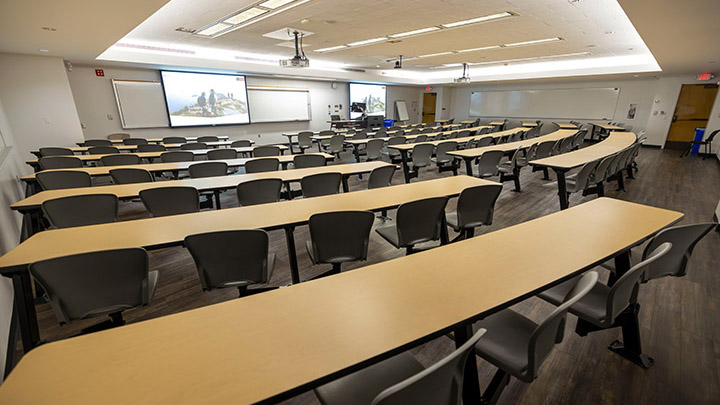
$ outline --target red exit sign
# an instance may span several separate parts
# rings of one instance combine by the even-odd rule
[[[704,74],[700,74],[697,76],[697,80],[701,81],[705,81],[710,80],[715,76],[710,73],[702,73]]]
[[[95,69],[95,72],[96,76],[104,76],[104,70],[102,69]]]

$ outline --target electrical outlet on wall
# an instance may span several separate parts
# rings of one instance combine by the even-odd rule
[[[81,128],[83,129],[87,129],[87,124],[83,122],[81,122]]]

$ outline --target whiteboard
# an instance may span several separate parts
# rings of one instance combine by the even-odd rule
[[[469,115],[476,117],[552,118],[595,119],[602,120],[609,119],[614,116],[619,94],[619,88],[576,88],[569,89],[527,90],[505,91],[491,91],[471,92],[470,99]]]
[[[116,99],[122,127],[123,129],[169,127],[167,111],[165,104],[163,89],[160,81],[125,80],[117,79],[113,79],[112,83]]]
[[[395,102],[395,104],[397,113],[396,117],[398,121],[405,121],[409,120],[409,117],[407,111],[406,102],[403,100],[399,100]]]
[[[248,86],[248,103],[250,110],[250,117],[251,123],[276,122],[311,121],[311,102],[309,89],[303,88],[288,88],[276,87]]]

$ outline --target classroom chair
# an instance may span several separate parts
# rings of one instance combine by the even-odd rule
[[[36,179],[43,190],[52,190],[73,188],[92,187],[92,179],[88,173],[80,171],[60,170],[50,171],[38,172],[36,175]]]
[[[148,182],[153,182],[154,178],[152,174],[148,171],[144,169],[136,168],[121,168],[117,169],[111,169],[109,173],[114,184],[130,184]]]
[[[544,141],[540,142],[534,152],[533,158],[532,160],[540,159],[552,156],[553,149],[557,141]],[[549,180],[549,175],[547,167],[533,167],[533,172],[540,170],[542,170],[544,175],[542,180]]]
[[[703,160],[710,156],[712,149],[712,143],[717,134],[720,132],[720,128],[710,133],[710,134],[705,140],[697,141],[693,140],[685,152],[681,153],[681,157],[689,155],[692,150],[693,146],[698,145],[704,147]]]
[[[40,147],[39,150],[41,157],[64,156],[73,156],[74,152],[71,149],[62,147]]]
[[[548,123],[550,124],[543,124],[541,128],[538,133],[540,136],[549,134],[556,131],[560,129],[560,128],[557,124],[553,123]]]
[[[238,153],[235,149],[229,148],[220,148],[216,149],[208,150],[207,155],[207,160],[223,160],[234,159],[238,158]]]
[[[102,156],[100,159],[101,164],[104,166],[115,166],[132,165],[136,165],[141,163],[139,156],[134,154],[124,154],[115,154]]]
[[[123,140],[131,137],[131,134],[127,133],[112,133],[107,136],[107,139],[112,141],[113,140]]]
[[[483,153],[480,157],[478,164],[478,178],[485,178],[497,176],[499,174],[499,170],[500,160],[504,157],[504,152],[500,150],[491,150]]]
[[[445,358],[426,368],[407,351],[321,386],[315,389],[315,394],[323,405],[353,405],[430,404],[460,404],[462,396],[465,368],[468,358],[472,353],[474,347],[487,332],[483,329],[478,329],[471,338]]]
[[[228,167],[227,163],[220,161],[205,161],[207,162],[197,163],[188,167],[190,178],[202,178],[209,177],[226,176],[228,173]],[[206,191],[199,194],[203,195],[207,200],[201,203],[202,208],[213,208],[212,196],[214,196],[217,209],[221,209],[220,193],[225,190],[215,190],[211,191]]]
[[[419,176],[419,171],[421,168],[429,166],[431,162],[431,158],[435,147],[433,144],[418,144],[413,147],[411,159],[408,163],[409,171],[409,179]]]
[[[637,301],[640,280],[650,264],[663,257],[672,247],[671,242],[663,242],[650,253],[647,258],[631,268],[611,285],[595,283],[588,295],[584,297],[570,307],[569,312],[579,317],[576,332],[580,337],[592,332],[618,327],[622,328],[623,339],[629,347],[640,349],[639,330],[637,315],[639,308]],[[554,305],[560,305],[577,278],[562,283],[540,293],[538,297]],[[641,353],[628,353],[623,343],[617,340],[608,347],[622,356],[646,369],[653,364],[653,359]]]
[[[90,194],[86,195],[80,195],[63,197],[44,201],[40,206],[45,216],[49,221],[52,228],[64,228],[108,223],[117,221],[118,211],[118,198],[113,194]]]
[[[588,180],[588,184],[593,186],[588,187],[584,190],[583,195],[596,194],[599,196],[604,196],[604,184],[607,179],[609,167],[616,155],[611,155],[602,159],[591,173]]]
[[[301,152],[301,153],[305,153],[305,150],[309,149],[312,147],[313,143],[312,139],[313,133],[312,131],[302,131],[298,133],[298,145]]]
[[[193,161],[195,156],[193,152],[189,151],[170,151],[161,153],[160,158],[162,163],[167,163],[186,162]]]
[[[183,137],[165,137],[161,140],[163,144],[183,144],[187,142],[187,139]]]
[[[329,172],[325,173],[320,173],[304,176],[301,180],[301,189],[304,198],[308,198],[334,194],[338,194],[342,179],[342,174],[337,172]]]
[[[489,146],[493,144],[495,138],[487,136],[489,137],[484,137],[480,138],[475,142],[475,146],[476,148]]]
[[[573,149],[574,137],[575,136],[571,137],[568,137],[561,140],[560,143],[559,152],[560,154],[569,152]]]
[[[41,170],[59,169],[74,168],[79,168],[83,167],[82,160],[76,157],[72,156],[52,156],[48,157],[42,157],[37,160]]]
[[[456,158],[447,153],[451,151],[457,150],[458,146],[457,142],[452,140],[442,142],[437,145],[435,153],[435,157],[431,157],[431,161],[434,162],[438,169],[438,172],[441,172],[449,170],[453,172],[453,175],[457,175],[457,171]]]
[[[578,303],[589,294],[597,283],[598,273],[593,271],[585,274],[568,283],[569,287],[557,303],[558,307],[554,310],[539,324],[509,308],[501,310],[474,324],[472,329],[488,331],[474,346],[474,353],[498,368],[498,369],[482,396],[482,403],[495,404],[511,376],[529,384],[537,378],[540,367],[555,345],[562,342],[564,335],[565,323],[568,310]]]
[[[574,150],[578,150],[584,143],[585,137],[587,133],[587,130],[582,129],[584,130],[579,130],[573,137],[572,145],[571,149]]]
[[[423,134],[424,135],[420,135],[414,138],[414,140],[411,140],[411,143],[419,143],[426,142],[428,139],[427,135]]]
[[[138,146],[143,145],[147,145],[148,141],[144,138],[127,138],[123,139],[123,144],[126,145],[136,145]],[[157,145],[160,146],[162,145]]]
[[[119,149],[117,147],[111,146],[95,146],[93,147],[89,147],[88,150],[88,154],[94,155],[109,154],[115,154],[120,153]]]
[[[137,150],[142,153],[147,152],[163,152],[168,150],[165,146],[156,144],[151,144],[145,143],[147,144],[141,144],[137,145],[138,149]]]
[[[201,136],[197,138],[197,142],[200,143],[214,142],[218,142],[219,141],[219,137],[217,136]]]
[[[109,315],[111,320],[83,329],[83,333],[124,325],[122,312],[127,309],[149,305],[154,294],[158,278],[158,271],[148,271],[148,253],[143,249],[138,247],[77,254],[35,262],[29,266],[30,273],[47,293],[52,310],[61,325],[77,320],[100,316]]]
[[[317,167],[327,166],[327,161],[325,156],[316,154],[303,154],[294,156],[293,161],[293,166],[297,169]]]
[[[279,147],[274,145],[265,145],[261,146],[254,147],[252,152],[254,157],[263,157],[280,156],[281,152]]]
[[[388,139],[387,144],[388,148],[387,149],[387,153],[389,160],[393,163],[398,163],[402,161],[401,157],[401,153],[396,149],[389,147],[392,145],[406,144],[407,140],[404,136],[395,136]]]
[[[344,145],[345,137],[344,135],[333,135],[330,139],[329,145],[325,148],[327,153],[335,155],[339,158],[341,153],[344,149]]]
[[[190,235],[184,238],[184,243],[194,260],[203,292],[223,288],[237,288],[241,297],[275,288],[258,288],[248,289],[249,286],[260,284],[267,285],[272,276],[276,258],[275,254],[269,251],[269,236],[264,230],[230,230]]]
[[[367,142],[365,153],[366,157],[366,161],[374,161],[382,159],[382,151],[385,143],[383,139],[372,139]]]
[[[448,197],[434,197],[401,204],[397,209],[395,225],[377,228],[376,232],[396,248],[405,248],[408,255],[416,252],[415,245],[440,239],[442,244],[446,242],[447,238],[444,219],[445,215],[444,209],[448,201]]]
[[[156,217],[182,214],[196,212],[200,211],[199,194],[198,190],[192,187],[182,186],[171,186],[141,190],[139,193],[141,200],[151,216]]]
[[[452,242],[473,237],[475,228],[482,226],[487,226],[492,225],[494,213],[495,204],[502,190],[502,185],[481,185],[464,189],[458,198],[456,211],[446,213],[446,222],[449,227],[460,234]]]
[[[253,159],[246,161],[244,167],[246,173],[258,173],[263,172],[278,171],[280,167],[279,159],[275,158],[259,158],[257,159]]]
[[[587,189],[590,182],[591,175],[598,165],[600,161],[592,161],[584,164],[577,173],[567,176],[566,177],[566,185],[568,200],[571,193],[583,192]]]
[[[86,140],[84,141],[84,145],[89,147],[104,146],[112,146],[112,142],[110,140],[104,139],[89,139],[91,140]]]
[[[250,140],[244,139],[242,140],[237,140],[232,142],[231,144],[231,148],[244,147],[248,147],[252,146],[252,144]]]
[[[393,165],[376,168],[372,170],[369,176],[367,185],[368,189],[372,189],[386,187],[390,186],[394,173],[397,168]]]
[[[282,187],[283,183],[281,179],[271,178],[261,179],[246,181],[237,185],[236,190],[237,199],[240,206],[247,206],[268,203],[276,202],[280,201]]]
[[[312,215],[309,220],[310,240],[306,241],[306,248],[313,264],[331,264],[333,269],[315,278],[340,273],[342,263],[367,259],[367,254],[370,234],[375,215],[368,211],[337,211]]]
[[[208,149],[208,148],[207,144],[199,142],[193,142],[191,143],[185,143],[181,145],[180,149],[184,151],[187,150],[203,150]]]

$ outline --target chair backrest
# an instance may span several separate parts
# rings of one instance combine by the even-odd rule
[[[199,150],[208,149],[208,148],[207,144],[199,142],[194,142],[190,143],[185,143],[181,145],[180,149],[183,150]]]
[[[609,326],[614,323],[615,318],[626,308],[637,301],[637,293],[640,280],[650,264],[659,259],[669,252],[672,247],[672,243],[668,242],[664,242],[659,245],[642,261],[634,266],[619,278],[615,282],[610,289],[606,306],[606,311],[604,319],[604,323]]]
[[[218,148],[220,149],[215,149],[207,151],[207,160],[220,160],[235,159],[239,156],[236,150],[231,148]]]
[[[423,128],[420,132],[424,134],[436,132],[434,127],[426,127],[428,128]]]
[[[587,187],[592,173],[595,169],[599,163],[599,161],[593,161],[585,163],[578,172],[575,180],[574,187],[568,188],[568,192],[578,192],[583,190]]]
[[[485,333],[486,329],[479,329],[471,338],[449,355],[419,373],[380,392],[372,401],[371,405],[412,404],[432,404],[457,405],[461,403],[464,379],[465,366],[470,355],[474,355],[474,346]]]
[[[539,144],[537,143],[538,142],[534,143],[528,148],[526,153],[525,156],[527,161],[533,160],[535,157],[536,151]]]
[[[435,148],[434,144],[418,144],[413,147],[412,152],[412,162],[414,167],[423,167],[429,165],[431,160],[432,155]]]
[[[112,142],[110,140],[104,139],[89,139],[91,140],[86,140],[85,139],[84,144],[89,147],[104,146],[112,146]]]
[[[255,173],[277,171],[280,166],[279,159],[275,158],[260,158],[256,159],[252,159],[245,162],[244,168],[246,173]]]
[[[330,140],[329,152],[334,154],[339,153],[343,150],[344,140],[345,142],[345,135],[341,135],[337,134],[339,135],[333,135],[331,139]]]
[[[187,142],[187,139],[183,137],[165,137],[161,140],[163,144],[183,144]]]
[[[236,191],[239,205],[245,206],[276,202],[280,201],[282,184],[282,179],[268,178],[266,179],[261,179],[246,181],[238,184]]]
[[[381,167],[372,170],[369,176],[368,181],[368,189],[372,189],[390,186],[391,184],[392,178],[396,170],[396,166],[392,165]]]
[[[557,141],[545,141],[540,143],[539,143],[535,151],[534,159],[540,159],[545,158],[550,156]]]
[[[367,139],[368,137],[367,132],[363,130],[361,131],[356,132],[352,135],[351,139],[356,139],[354,140],[361,139]]]
[[[718,129],[714,131],[710,133],[710,134],[705,140],[705,142],[710,143],[712,143],[715,137],[720,131],[720,129]]]
[[[369,161],[374,160],[378,160],[382,158],[382,152],[384,144],[384,139],[372,139],[367,142],[366,151],[366,159]]]
[[[420,134],[421,132],[421,130],[417,128],[414,128],[410,130],[408,134],[411,135]]]
[[[338,211],[311,215],[309,222],[309,228],[312,245],[313,257],[317,262],[326,263],[360,260],[365,260],[367,255],[370,233],[375,217],[373,213],[366,211]]]
[[[481,130],[476,131],[477,136],[478,135],[482,135],[491,133],[492,129],[493,128],[486,127],[484,128],[479,129]]]
[[[164,187],[141,190],[139,193],[141,199],[146,208],[151,214],[154,217],[183,214],[187,213],[198,212],[200,208],[199,203],[199,195],[198,190],[192,187],[182,186],[172,186],[170,187]]]
[[[258,146],[253,149],[253,157],[261,157],[280,156],[280,147],[273,145],[264,145],[262,146]]]
[[[38,149],[42,157],[58,156],[71,156],[75,154],[71,149],[62,147],[42,147]]]
[[[321,196],[325,195],[338,194],[340,185],[342,180],[342,174],[338,172],[330,172],[326,173],[320,173],[306,176],[301,179],[301,187],[304,198]]]
[[[523,152],[522,151],[522,147],[518,147],[512,155],[509,161],[510,168],[513,170],[517,168],[518,160],[521,156]]]
[[[185,236],[184,243],[194,260],[203,291],[219,288],[232,287],[268,282],[271,274],[268,252],[269,248],[269,236],[264,230],[249,229],[251,230],[235,230],[212,232]]]
[[[560,129],[558,125],[554,123],[549,123],[551,124],[543,124],[541,129],[540,129],[538,134],[541,135],[545,135],[556,131]]]
[[[111,146],[94,146],[88,148],[88,154],[115,154],[119,153],[119,149],[117,147]]]
[[[118,198],[113,194],[89,194],[64,197],[44,201],[41,206],[43,212],[53,228],[62,228],[91,225],[105,223],[114,222],[117,220],[118,208]]]
[[[131,134],[127,133],[111,133],[113,134],[109,134],[107,137],[108,140],[123,140],[131,137]]]
[[[141,144],[137,145],[138,147],[138,152],[160,152],[167,151],[167,149],[165,146],[156,144],[149,144],[145,143],[147,144]]]
[[[237,140],[232,142],[231,144],[231,148],[242,147],[249,147],[253,144],[252,143],[250,140],[244,139],[242,140]]]
[[[335,131],[331,130],[321,130],[319,133],[320,136],[330,136],[335,135]]]
[[[81,168],[83,165],[82,160],[76,157],[72,156],[53,156],[49,157],[42,157],[38,159],[38,164],[42,170],[56,169],[75,168]]]
[[[327,160],[324,155],[312,154],[302,154],[293,156],[293,164],[296,169],[326,166],[327,164]]]
[[[670,276],[677,277],[685,276],[688,263],[696,244],[714,228],[719,224],[711,222],[709,223],[702,223],[676,226],[664,229],[654,236],[652,240],[648,243],[643,253],[643,259],[649,257],[655,249],[666,242],[670,242],[672,246],[671,250],[662,257],[647,266],[646,272],[643,277],[644,281]]]
[[[123,140],[123,144],[126,145],[147,145],[148,141],[144,138],[126,138],[124,139]],[[157,145],[160,146],[162,145]]]
[[[407,140],[404,136],[396,136],[389,139],[388,138],[387,144],[388,146],[393,145],[404,144],[408,141]],[[391,156],[399,156],[400,152],[396,149],[390,148],[388,148],[388,155]]]
[[[600,160],[599,164],[595,168],[590,176],[589,181],[593,183],[599,183],[605,181],[608,175],[608,170],[611,163],[614,158],[614,155],[610,155]]]
[[[538,370],[545,359],[552,349],[555,344],[562,342],[564,333],[566,315],[570,307],[576,303],[590,292],[597,282],[598,278],[598,272],[592,271],[583,275],[566,295],[564,298],[563,303],[553,310],[548,317],[543,320],[535,329],[530,338],[528,349],[528,365],[523,379],[527,382],[533,381],[537,376]]]
[[[110,155],[101,156],[100,160],[103,166],[112,166],[133,165],[140,164],[140,159],[138,155],[132,154],[110,154]]]
[[[43,190],[49,190],[75,188],[88,187],[92,186],[91,176],[87,173],[82,171],[75,171],[55,170],[53,171],[48,171],[38,172],[36,175],[36,179]]]
[[[504,155],[504,152],[500,150],[491,150],[483,153],[480,158],[478,164],[478,170],[480,176],[496,176],[498,173],[498,166],[501,160]]]
[[[116,312],[150,303],[151,297],[151,289],[148,272],[148,255],[144,249],[136,247],[122,249],[84,253],[50,259],[33,263],[29,267],[30,272],[43,288],[48,295],[52,309],[61,324],[66,324],[72,320],[88,318],[92,316]]]
[[[154,180],[153,175],[148,171],[144,169],[134,168],[120,168],[118,169],[111,169],[109,172],[112,179],[115,184],[128,184],[148,182],[153,182]]]
[[[165,163],[186,162],[194,160],[194,153],[190,151],[169,151],[161,154],[160,157],[162,162]]]
[[[578,148],[583,145],[587,131],[588,130],[582,129],[577,132],[573,137],[572,147],[577,148]]]
[[[224,176],[228,174],[228,167],[227,163],[220,161],[208,161],[194,164],[189,166],[188,170],[191,178],[200,178],[209,177]]]
[[[417,243],[439,239],[440,233],[440,228],[448,198],[446,197],[434,197],[401,204],[398,208],[396,221],[398,240],[401,247],[411,246]]]
[[[311,137],[313,136],[313,132],[311,131],[301,131],[303,132],[299,132],[297,137],[298,139],[298,144],[300,147],[304,147],[308,148],[312,146],[312,141]]]
[[[197,142],[200,143],[214,142],[218,142],[219,141],[219,137],[217,136],[201,136],[197,138]]]
[[[493,220],[495,204],[502,190],[502,186],[491,184],[471,187],[465,189],[461,192],[457,202],[457,211],[458,225],[462,228],[472,228],[483,225],[491,225]]]
[[[450,162],[455,158],[452,156],[447,154],[447,152],[453,151],[457,149],[457,141],[446,141],[438,144],[436,150],[436,160],[437,164]]]
[[[574,140],[574,136],[572,137],[568,137],[561,140],[560,149],[559,147],[560,153],[566,153],[572,150]]]
[[[493,142],[494,138],[489,136],[487,137],[483,137],[477,140],[475,144],[476,147],[483,147],[491,145]]]
[[[416,136],[413,142],[416,143],[424,142],[427,141],[427,135],[423,135]]]

